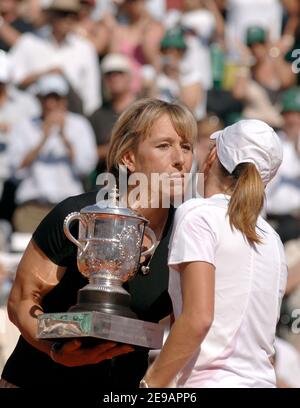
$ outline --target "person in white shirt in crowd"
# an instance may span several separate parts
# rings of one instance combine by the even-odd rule
[[[275,347],[276,352],[275,355],[275,368],[277,379],[277,388],[300,388],[300,351],[286,341],[276,336]]]
[[[12,174],[20,180],[16,193],[16,201],[18,205],[13,217],[14,228],[20,232],[32,232],[53,206],[68,196],[80,194],[84,191],[82,181],[83,177],[89,175],[95,167],[97,162],[97,148],[93,131],[89,122],[85,117],[67,111],[68,82],[61,76],[54,73],[40,78],[37,83],[37,92],[41,102],[42,116],[33,120],[23,121],[13,129],[9,151],[9,157],[12,168]]]
[[[89,119],[95,134],[98,148],[98,154],[97,175],[106,171],[106,158],[111,137],[112,129],[120,114],[136,100],[136,96],[133,91],[131,86],[132,76],[132,66],[129,58],[121,54],[108,54],[102,59],[101,68],[103,79],[104,100],[103,105],[92,114]]]
[[[24,17],[21,13],[20,7],[22,2],[18,0],[2,0],[0,3],[0,49],[7,51],[9,50],[11,46],[15,43],[21,34],[21,33],[30,32],[34,29],[33,25],[28,21]]]
[[[285,244],[285,250],[289,272],[289,277],[282,310],[282,317],[278,326],[278,332],[280,336],[296,347],[300,353],[300,343],[299,334],[293,332],[292,327],[296,317],[293,312],[300,309],[300,196],[300,87],[294,87],[285,92],[282,96],[282,114],[284,121],[283,127],[279,134],[281,138],[283,147],[283,162],[276,176],[269,185],[266,191],[266,209],[269,222],[274,226],[281,238]]]
[[[236,98],[242,101],[244,106],[242,114],[245,119],[257,119],[265,121],[271,126],[277,128],[281,128],[283,124],[283,119],[280,113],[280,96],[282,92],[295,84],[296,80],[296,76],[293,72],[291,64],[285,60],[284,56],[268,39],[268,33],[262,26],[250,26],[246,31],[244,54],[244,65],[237,66],[235,80],[233,87],[233,93]]]
[[[164,20],[164,24],[168,30],[179,24],[185,25],[186,20],[188,23],[188,28],[194,30],[203,46],[207,46],[213,39],[222,41],[224,34],[224,19],[215,1],[216,0],[182,0],[182,10],[178,10],[172,9],[168,11]]]
[[[21,36],[10,51],[13,67],[13,79],[20,86],[26,88],[34,83],[41,76],[47,73],[63,73],[66,77],[73,89],[82,100],[84,113],[86,115],[90,114],[101,105],[101,77],[97,55],[94,47],[88,40],[77,34],[72,32],[79,11],[81,6],[79,1],[71,0],[52,0],[45,10],[50,24],[39,31],[39,35],[28,33]]]
[[[117,12],[117,6],[121,4],[124,0],[92,0],[95,4],[95,8],[92,16],[95,21],[102,18],[108,14],[115,15]],[[154,18],[160,21],[164,20],[167,7],[167,0],[146,0],[145,6],[147,10],[150,14]]]
[[[174,30],[182,30],[186,47],[185,53],[182,56],[182,61],[180,62],[181,80],[186,85],[190,85],[195,89],[194,83],[200,81],[201,85],[201,95],[199,95],[201,102],[197,104],[194,113],[198,121],[205,116],[206,110],[206,93],[212,86],[212,71],[210,53],[210,43],[216,40],[223,40],[224,28],[224,23],[223,18],[214,1],[196,0],[183,0],[182,5],[182,11],[176,10],[170,10],[167,15],[164,23],[167,30],[166,36]],[[189,99],[199,98],[190,96]]]
[[[101,18],[98,34],[98,43],[97,50],[100,55],[104,55],[107,53],[120,53],[127,56],[131,60],[133,75],[131,83],[133,92],[138,96],[142,90],[142,77],[143,67],[147,64],[158,69],[159,65],[159,52],[160,42],[164,34],[164,27],[159,21],[155,20],[146,8],[147,0],[121,0],[115,1],[116,7],[116,14],[110,14],[108,13]]]
[[[267,196],[267,212],[269,219],[276,223],[276,229],[284,242],[300,237],[300,87],[293,87],[282,94],[282,114],[284,122],[282,130],[278,133],[281,138],[283,146],[283,162],[276,176],[266,190]]]
[[[8,297],[14,278],[14,274],[7,270],[6,266],[0,261],[0,370],[2,370],[6,361],[10,355],[16,343],[19,336],[19,331],[10,322],[7,315],[7,310],[6,306]]]
[[[256,120],[242,120],[212,135],[212,146],[204,165],[204,198],[191,199],[177,209],[169,249],[169,292],[172,300],[175,321],[159,356],[149,368],[139,387],[168,387],[172,381],[176,387],[234,387],[261,387],[272,388],[277,385],[273,365],[275,334],[283,294],[286,286],[287,272],[283,246],[278,235],[260,215],[264,200],[265,187],[277,172],[282,160],[282,146],[276,132],[264,122]]]
[[[270,33],[270,42],[276,42],[280,39],[282,18],[282,9],[281,0],[226,0],[226,31],[225,33],[227,46],[229,50],[229,54],[233,57],[238,57],[239,53],[239,47],[243,43],[246,36],[246,31],[249,26],[260,26]]]
[[[206,97],[210,74],[205,68],[201,70],[202,53],[198,50],[190,50],[185,39],[183,31],[180,27],[175,27],[167,31],[161,42],[161,69],[158,73],[152,68],[144,71],[144,87],[150,95],[169,102],[174,100],[178,100],[186,104],[192,111],[197,120],[202,119],[206,113]]]
[[[39,113],[39,105],[37,100],[31,95],[17,89],[11,82],[11,73],[12,67],[7,53],[0,50],[0,198],[2,192],[3,184],[9,176],[9,166],[7,154],[7,150],[10,139],[10,133],[12,126],[23,119],[32,117]]]

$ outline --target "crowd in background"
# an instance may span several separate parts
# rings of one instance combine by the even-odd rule
[[[16,333],[6,320],[5,305],[16,266],[28,237],[53,206],[65,198],[95,188],[96,175],[105,170],[105,157],[112,127],[122,111],[138,98],[150,96],[169,101],[180,100],[190,108],[198,121],[198,137],[195,153],[195,170],[199,169],[209,147],[209,134],[242,118],[263,120],[278,131],[283,144],[284,158],[278,174],[266,192],[265,216],[278,232],[285,245],[289,272],[288,284],[279,322],[275,363],[280,387],[300,387],[300,0],[22,0],[0,0],[0,326],[0,368],[14,345]]]

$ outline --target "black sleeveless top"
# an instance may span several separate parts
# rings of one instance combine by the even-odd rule
[[[73,367],[66,367],[54,362],[49,356],[33,347],[21,336],[20,337],[15,349],[5,365],[2,375],[3,379],[20,387],[45,387],[61,385],[65,387],[84,386],[97,390],[102,390],[108,387],[136,388],[147,368],[148,350],[137,348],[134,352],[92,365]],[[57,286],[43,298],[42,306],[45,313],[67,311],[71,305],[76,304],[78,290],[88,283],[78,270],[76,261],[77,247],[67,239],[63,231],[63,221],[70,212],[77,211],[88,205],[95,204],[97,191],[95,191],[66,199],[55,207],[44,219],[33,234],[33,240],[49,259],[56,264],[66,267],[65,274]],[[134,278],[125,284],[125,288],[131,295],[131,309],[143,320],[157,322],[171,312],[172,308],[170,299],[167,291],[168,285],[168,269],[167,262],[168,246],[175,209],[171,207],[162,238],[150,262],[150,274],[145,276],[138,272]],[[78,223],[74,222],[71,228],[71,232],[76,238],[78,235]]]

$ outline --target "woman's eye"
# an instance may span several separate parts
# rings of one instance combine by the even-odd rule
[[[184,144],[181,146],[183,150],[191,151],[192,150],[192,146],[189,144]]]
[[[157,146],[157,147],[161,149],[167,149],[170,145],[167,143],[163,143]]]

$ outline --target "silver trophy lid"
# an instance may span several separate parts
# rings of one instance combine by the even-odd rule
[[[87,206],[81,209],[80,212],[86,214],[86,213],[115,215],[133,218],[141,220],[148,224],[149,222],[147,219],[139,215],[134,211],[129,208],[125,207],[121,207],[118,199],[119,197],[118,191],[116,185],[109,194],[109,199],[100,201],[93,205]]]

